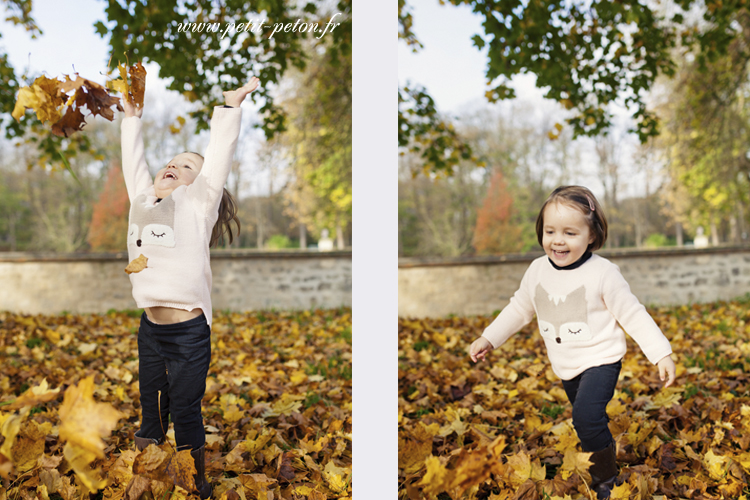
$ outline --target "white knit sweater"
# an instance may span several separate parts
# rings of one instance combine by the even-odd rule
[[[144,308],[162,306],[187,310],[202,309],[210,326],[212,321],[211,287],[212,275],[210,266],[209,241],[213,228],[218,218],[218,209],[234,155],[241,123],[241,109],[216,107],[211,122],[211,134],[203,165],[200,172],[192,184],[179,187],[158,203],[152,179],[145,160],[140,117],[127,117],[122,122],[122,167],[129,198],[131,203],[128,237],[128,253],[131,261],[143,254],[148,260],[147,267],[140,272],[129,274],[137,307]]]
[[[484,331],[483,335],[494,347],[498,347],[537,315],[539,330],[545,342],[553,370],[562,380],[570,380],[589,368],[616,362],[626,354],[625,330],[638,344],[651,363],[656,363],[672,352],[669,342],[644,307],[633,294],[617,266],[606,259],[594,254],[577,269],[563,270],[554,269],[546,255],[534,260],[524,275],[520,287],[511,299],[509,304]]]

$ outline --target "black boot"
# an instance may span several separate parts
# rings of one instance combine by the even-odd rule
[[[143,451],[147,446],[151,444],[160,445],[163,441],[163,439],[158,440],[153,438],[146,438],[138,436],[138,430],[134,437],[135,444],[138,451]]]
[[[589,460],[592,462],[589,472],[592,478],[591,485],[591,489],[596,492],[598,500],[601,500],[610,498],[611,489],[615,486],[615,483],[618,473],[616,462],[616,451],[615,444],[613,441],[608,447],[592,454]]]
[[[194,476],[196,488],[201,499],[206,499],[210,497],[212,492],[212,488],[210,483],[205,476],[205,445],[197,449],[191,451],[191,455],[194,460],[196,472],[196,475]]]

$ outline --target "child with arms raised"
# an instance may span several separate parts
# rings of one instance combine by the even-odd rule
[[[241,104],[247,95],[258,87],[259,79],[254,78],[237,90],[224,92],[226,106],[214,108],[209,144],[204,157],[196,153],[183,152],[173,158],[151,179],[145,159],[140,120],[143,109],[124,102],[125,118],[122,122],[122,156],[123,172],[131,205],[127,243],[131,264],[128,269],[137,306],[144,309],[138,334],[139,364],[139,380],[142,413],[141,426],[135,436],[136,447],[142,450],[150,444],[162,442],[171,415],[178,449],[190,449],[196,465],[196,487],[201,498],[209,498],[212,488],[205,476],[205,436],[201,408],[211,356],[210,343],[212,308],[210,295],[212,280],[208,246],[215,244],[227,231],[231,243],[232,233],[229,224],[232,219],[238,223],[234,201],[224,188],[236,147],[241,123]]]
[[[544,340],[553,371],[561,378],[566,393],[573,407],[573,423],[584,451],[590,452],[592,485],[599,499],[608,498],[617,476],[615,443],[608,427],[607,404],[613,396],[626,348],[624,328],[637,343],[650,361],[658,366],[660,378],[669,386],[675,380],[675,365],[670,356],[672,351],[669,342],[643,306],[632,293],[616,265],[592,252],[602,247],[607,237],[606,219],[594,195],[585,187],[565,186],[555,189],[542,206],[536,222],[537,237],[546,255],[533,261],[524,275],[519,289],[511,299],[509,304],[470,347],[470,357],[474,362],[485,357],[489,351],[500,346],[537,315],[539,330]]]

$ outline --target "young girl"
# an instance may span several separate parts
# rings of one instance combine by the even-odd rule
[[[531,263],[509,304],[469,348],[472,361],[483,360],[489,351],[501,345],[537,315],[539,330],[544,340],[553,371],[560,377],[573,408],[573,423],[584,451],[590,452],[592,487],[599,499],[608,498],[617,476],[615,443],[608,428],[607,404],[613,396],[626,348],[624,329],[636,341],[650,361],[658,366],[660,378],[669,386],[675,379],[675,365],[670,356],[672,351],[669,342],[654,321],[632,293],[616,265],[592,252],[602,247],[607,237],[606,219],[594,195],[585,187],[566,186],[555,189],[542,206],[536,222],[538,240],[546,254]]]
[[[234,91],[224,92],[226,106],[214,108],[209,144],[204,157],[188,152],[178,154],[151,179],[145,159],[141,128],[142,109],[123,103],[126,118],[122,122],[122,159],[124,176],[131,205],[128,237],[129,271],[135,302],[144,309],[138,334],[139,374],[142,414],[141,426],[135,437],[136,447],[142,450],[150,444],[163,442],[171,414],[178,449],[190,448],[196,468],[195,484],[201,498],[209,498],[212,488],[205,476],[205,433],[200,409],[210,360],[211,291],[212,277],[209,259],[209,243],[213,244],[228,229],[231,243],[230,220],[236,220],[233,202],[224,188],[236,147],[241,123],[241,104],[247,95],[258,87],[259,80],[253,77],[246,85]]]

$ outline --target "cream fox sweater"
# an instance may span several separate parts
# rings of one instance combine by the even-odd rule
[[[625,330],[638,344],[651,363],[656,363],[672,352],[669,342],[644,307],[633,294],[617,266],[608,260],[595,254],[578,268],[567,270],[554,269],[546,255],[534,260],[524,275],[520,287],[511,299],[509,304],[484,331],[483,335],[496,349],[522,327],[530,322],[536,312],[540,332],[544,340],[553,371],[563,380],[571,380],[588,368],[616,362],[626,354]]]
[[[127,117],[122,122],[121,131],[123,173],[131,205],[127,246],[131,262],[142,254],[148,259],[146,268],[139,272],[130,274],[134,298],[139,308],[161,306],[190,310],[197,308],[202,309],[210,326],[212,321],[211,289],[212,285],[209,250],[209,240],[218,216],[218,209],[234,155],[241,123],[241,109],[216,107],[212,116],[210,139],[201,171],[191,185],[179,187],[158,203],[152,179],[145,160],[140,117]]]

